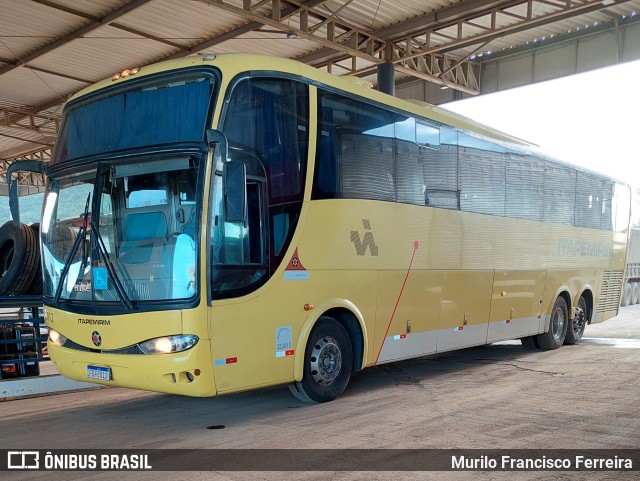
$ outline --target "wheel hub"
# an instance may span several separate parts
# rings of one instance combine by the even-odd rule
[[[340,373],[342,362],[342,354],[334,338],[328,337],[324,337],[316,343],[311,354],[311,374],[315,382],[322,385],[328,384],[335,380]]]
[[[562,334],[565,322],[565,316],[563,310],[560,308],[556,308],[553,315],[551,322],[552,326],[552,331],[554,338],[559,339]]]

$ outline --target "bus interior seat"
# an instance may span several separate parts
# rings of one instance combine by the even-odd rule
[[[171,259],[172,253],[170,247],[167,243],[168,235],[168,229],[165,212],[160,211],[151,211],[147,212],[138,212],[127,215],[124,228],[125,238],[120,251],[120,260],[126,267],[127,273],[136,293],[133,299],[158,299],[167,297],[171,283],[171,272],[169,259]]]

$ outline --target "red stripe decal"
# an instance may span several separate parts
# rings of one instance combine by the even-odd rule
[[[414,248],[413,252],[407,272],[396,302],[390,319],[380,348],[375,361],[373,365],[377,364],[389,330],[397,309],[400,300],[407,281],[409,275],[411,270],[412,264],[414,260],[415,254],[419,247],[419,243],[416,239],[414,242]]]
[[[226,364],[230,364],[237,363],[237,357],[233,357],[231,358],[227,358],[226,360]]]

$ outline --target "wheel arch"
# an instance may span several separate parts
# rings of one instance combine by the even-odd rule
[[[359,309],[350,301],[343,299],[331,299],[313,309],[314,312],[308,317],[303,326],[297,341],[296,350],[296,355],[294,367],[294,380],[300,382],[303,377],[304,359],[305,347],[312,330],[319,318],[325,316],[333,318],[343,326],[347,332],[351,341],[353,352],[354,365],[353,370],[355,372],[360,371],[363,367],[367,358],[368,351],[367,332],[363,316]]]
[[[578,303],[580,297],[584,297],[586,302],[588,311],[587,314],[587,324],[590,324],[593,316],[594,308],[594,299],[592,286],[588,285],[585,285],[582,290],[575,298],[576,302],[576,306],[574,306],[574,311]],[[575,311],[573,314],[575,315]]]

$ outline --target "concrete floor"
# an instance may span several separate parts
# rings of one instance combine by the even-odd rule
[[[370,369],[353,378],[346,392],[335,402],[319,405],[305,405],[291,396],[286,386],[210,399],[199,399],[111,388],[0,402],[0,449],[250,448],[541,448],[640,448],[640,417],[637,413],[640,400],[640,305],[623,308],[617,318],[587,328],[583,341],[578,346],[565,346],[555,351],[525,351],[518,342],[508,342],[451,353],[434,358],[401,362]],[[318,472],[248,472],[12,473],[4,479],[226,479],[306,480],[310,478],[340,480],[494,479],[498,480],[571,479],[640,479],[640,471],[634,473],[598,472]],[[223,429],[206,429],[215,425]]]

